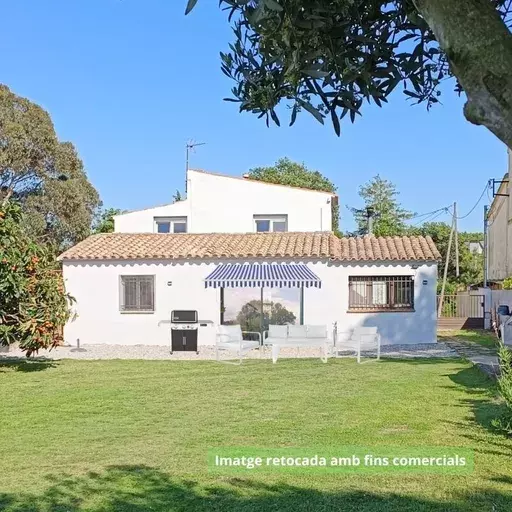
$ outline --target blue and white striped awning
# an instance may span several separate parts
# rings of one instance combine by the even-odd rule
[[[237,264],[220,264],[205,280],[205,287],[229,287],[233,288],[238,287],[274,287],[278,288],[291,287],[321,287],[321,281],[305,264],[285,263],[281,264],[263,263],[247,263]]]

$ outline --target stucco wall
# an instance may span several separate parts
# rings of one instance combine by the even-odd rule
[[[488,278],[492,281],[500,281],[512,275],[512,198],[510,182],[507,181],[512,172],[512,152],[509,148],[508,153],[508,173],[503,177],[503,181],[497,191],[500,194],[507,194],[509,195],[496,196],[493,201],[489,210],[488,219]]]
[[[241,179],[237,179],[196,171],[188,170],[187,200],[165,206],[132,212],[115,217],[115,232],[154,232],[154,217],[187,216],[189,233],[240,233],[255,232],[253,215],[279,215],[286,214],[288,218],[288,231],[310,232],[315,231],[331,231],[332,227],[331,205],[332,195],[327,193],[290,188]]]
[[[508,222],[509,216],[509,197],[497,196],[494,202],[493,207],[489,215],[488,240],[488,278],[493,281],[500,281],[506,278],[509,274],[510,264],[508,254],[509,236],[511,235]],[[507,187],[501,190],[506,194]]]
[[[217,232],[228,232],[233,233],[254,231],[253,215],[288,215],[288,231],[332,231],[331,210],[331,194],[284,187],[247,180],[219,176],[196,171],[188,171],[189,180],[188,191],[192,217],[191,226],[192,232],[200,233]]]
[[[114,217],[115,232],[136,233],[151,233],[156,232],[154,220],[155,217],[190,217],[190,202],[186,200],[172,204],[141,210],[119,215]]]
[[[135,262],[79,263],[64,262],[63,269],[67,291],[77,299],[74,308],[78,316],[65,327],[65,341],[74,345],[78,337],[82,344],[98,343],[121,344],[147,344],[168,345],[169,325],[158,326],[158,321],[170,319],[170,311],[174,309],[197,309],[201,320],[213,320],[214,326],[200,328],[199,344],[214,344],[215,328],[220,319],[220,291],[212,288],[205,289],[203,280],[215,267],[218,262],[155,262],[142,263]],[[338,322],[338,332],[348,331],[357,326],[379,326],[383,344],[402,343],[428,343],[436,341],[436,290],[437,268],[435,264],[425,264],[414,270],[410,264],[398,265],[386,264],[364,265],[351,265],[344,263],[308,261],[308,265],[322,280],[322,289],[309,288],[305,290],[304,322],[311,324],[327,324],[331,330],[333,322]],[[415,275],[415,312],[405,313],[348,313],[348,275]],[[151,314],[141,313],[120,313],[119,308],[119,275],[155,274],[155,312]]]

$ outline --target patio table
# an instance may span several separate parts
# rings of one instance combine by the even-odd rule
[[[300,339],[276,339],[268,338],[264,341],[264,345],[271,346],[272,356],[272,360],[275,365],[279,356],[280,348],[312,348],[317,347],[322,348],[321,357],[322,362],[327,363],[329,348],[331,341],[328,339],[306,339],[308,338]]]

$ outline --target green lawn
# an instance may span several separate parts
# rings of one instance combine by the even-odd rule
[[[190,512],[309,511],[512,511],[512,441],[491,432],[490,421],[500,410],[492,383],[478,370],[459,360],[380,361],[357,365],[354,360],[332,360],[324,365],[318,360],[280,360],[276,366],[265,360],[252,360],[240,367],[204,362],[86,361],[8,364],[0,362],[0,510],[51,512],[169,511]],[[341,447],[345,446],[390,447],[445,446],[464,447],[475,450],[475,470],[469,475],[414,474],[354,475],[261,473],[218,476],[207,471],[207,448],[223,446],[284,447]]]
[[[438,331],[438,337],[439,341],[443,341],[443,339],[454,339],[477,344],[489,348],[497,348],[497,343],[498,341],[496,337],[492,332],[483,330],[455,330],[453,331]]]

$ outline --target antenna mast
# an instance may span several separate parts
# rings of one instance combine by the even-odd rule
[[[186,144],[186,168],[185,189],[185,195],[187,192],[187,175],[189,168],[189,157],[190,151],[194,151],[195,147],[204,145],[207,143],[203,142],[194,142],[193,140],[189,140]]]

